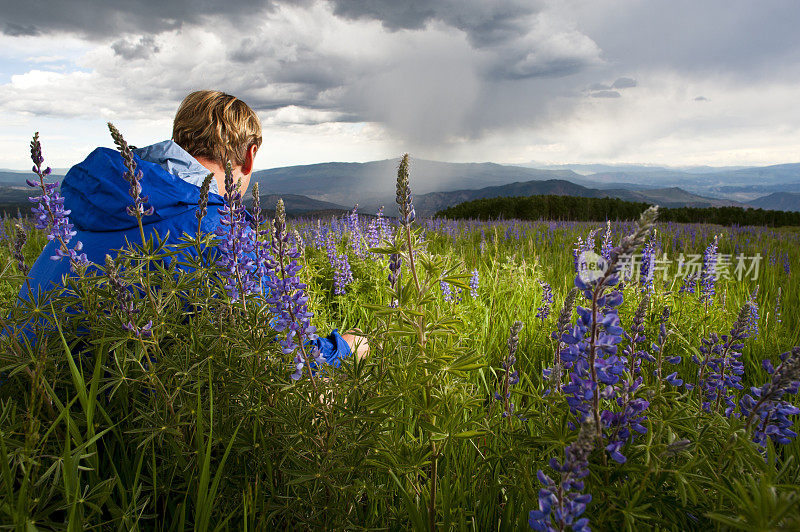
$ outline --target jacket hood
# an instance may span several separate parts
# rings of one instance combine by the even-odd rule
[[[70,220],[78,230],[99,232],[127,230],[137,226],[136,218],[128,215],[125,209],[134,202],[129,194],[130,184],[122,177],[127,170],[121,156],[117,151],[106,148],[97,148],[82,162],[72,167],[64,178],[61,188],[65,208],[70,210]],[[142,197],[148,196],[145,208],[153,206],[154,214],[143,219],[144,225],[150,225],[194,211],[198,205],[200,194],[199,184],[194,184],[201,173],[200,184],[208,172],[192,157],[171,141],[167,141],[134,151],[134,161],[141,176]],[[209,193],[209,206],[223,204],[222,197],[214,193]]]

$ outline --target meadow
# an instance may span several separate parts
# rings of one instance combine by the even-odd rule
[[[798,228],[729,227],[654,222],[651,210],[638,222],[487,221],[415,219],[407,158],[398,169],[398,202],[383,213],[285,221],[279,205],[275,220],[266,220],[256,205],[253,226],[243,218],[240,195],[228,190],[230,233],[185,235],[178,246],[162,247],[159,236],[149,235],[101,265],[82,266],[73,254],[75,272],[62,291],[16,299],[27,270],[47,242],[47,223],[6,218],[2,227],[0,394],[0,523],[8,529],[231,530],[307,529],[470,530],[797,530],[800,526],[800,445],[797,441],[800,365],[800,241]],[[371,354],[362,361],[346,359],[340,368],[317,365],[303,340],[312,336],[319,331],[358,329],[370,339]],[[248,277],[271,274],[268,296]]]

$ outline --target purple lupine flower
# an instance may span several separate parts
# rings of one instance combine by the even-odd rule
[[[763,368],[772,376],[771,381],[760,387],[750,387],[753,395],[745,394],[739,402],[742,414],[747,419],[746,424],[747,429],[753,428],[753,441],[762,447],[766,447],[766,442],[768,437],[778,444],[789,444],[798,435],[792,429],[794,424],[789,417],[800,414],[800,409],[781,399],[786,393],[797,394],[800,383],[800,347],[794,347],[791,352],[781,354],[781,364],[775,369],[769,359],[763,361]]]
[[[393,290],[396,288],[396,284],[399,279],[400,272],[402,261],[402,257],[398,254],[390,254],[389,259],[389,268],[390,272],[388,278],[390,285]]]
[[[313,241],[315,249],[321,249],[325,244],[325,237],[322,230],[321,220],[318,218],[313,232]]]
[[[616,402],[620,411],[604,410],[601,415],[602,424],[610,431],[608,438],[610,443],[605,447],[612,459],[619,463],[624,463],[628,460],[621,452],[621,448],[637,434],[645,434],[647,430],[643,424],[647,418],[642,414],[649,406],[649,402],[644,399],[635,397],[635,393],[640,387],[642,383],[642,377],[640,376],[633,381],[624,380],[616,391]]]
[[[581,272],[580,255],[584,252],[585,244],[581,235],[579,235],[573,247],[573,254],[574,268],[576,273]]]
[[[395,292],[398,290],[398,285],[401,271],[402,259],[399,254],[390,254],[388,268],[389,266],[389,271],[388,280],[392,291]],[[395,298],[390,303],[391,308],[396,308],[399,303]]]
[[[759,328],[759,312],[757,300],[757,296],[759,287],[757,285],[750,297],[748,302],[750,306],[750,310],[747,322],[748,333],[749,337],[754,338],[758,336]]]
[[[57,261],[64,257],[69,257],[72,272],[77,272],[88,266],[89,262],[85,253],[81,253],[83,245],[79,240],[71,249],[68,245],[75,233],[68,217],[71,211],[64,209],[64,200],[58,189],[59,182],[46,183],[46,178],[51,172],[50,167],[42,168],[44,161],[42,154],[41,146],[37,131],[31,142],[31,159],[34,165],[32,169],[39,179],[38,183],[26,178],[27,186],[41,189],[41,195],[29,198],[30,202],[37,205],[31,209],[36,219],[35,228],[47,231],[47,239],[51,241],[56,240],[60,244],[51,259]]]
[[[126,212],[131,216],[140,219],[144,216],[151,216],[154,212],[154,207],[144,208],[144,204],[150,200],[147,196],[141,197],[142,189],[140,182],[143,175],[141,171],[137,171],[137,169],[132,150],[119,131],[110,121],[107,124],[113,140],[123,158],[127,170],[123,176],[130,184],[129,194],[134,201],[134,205],[127,207]]]
[[[303,256],[305,252],[305,243],[303,239],[298,230],[292,230],[292,243],[300,256]]]
[[[612,253],[603,270],[597,278],[584,280],[580,274],[575,277],[575,285],[592,304],[589,308],[577,307],[578,319],[574,326],[562,335],[561,340],[566,346],[561,352],[561,359],[564,367],[569,370],[569,383],[563,387],[570,410],[580,420],[588,415],[593,417],[598,439],[603,436],[603,428],[614,428],[606,424],[615,420],[607,416],[601,417],[601,400],[613,400],[618,392],[620,379],[626,370],[624,357],[619,356],[617,346],[622,340],[624,331],[621,327],[617,309],[623,302],[622,291],[616,290],[606,293],[607,289],[619,284],[620,258],[627,255],[644,243],[657,215],[657,207],[651,207],[642,214],[636,232],[622,239],[621,243]],[[607,449],[615,460],[623,456],[618,445]]]
[[[657,342],[652,343],[652,348],[654,352],[658,354],[658,359],[656,367],[653,373],[657,380],[661,380],[662,374],[664,356],[664,348],[669,334],[667,330],[666,325],[669,319],[671,312],[669,307],[665,306],[660,317],[659,332]],[[664,378],[672,386],[677,387],[683,385],[683,380],[678,377],[677,372],[673,372]],[[673,365],[679,364],[682,360],[681,355],[674,355],[665,358],[667,362]]]
[[[343,295],[347,286],[354,281],[347,253],[337,254],[335,261],[334,276],[334,293],[337,295]]]
[[[596,430],[592,416],[588,416],[582,420],[577,440],[565,449],[565,457],[563,464],[554,458],[549,461],[550,467],[561,475],[558,484],[540,469],[536,474],[543,486],[538,495],[539,509],[529,511],[529,526],[534,530],[546,532],[560,532],[569,527],[578,532],[590,532],[589,520],[581,517],[592,498],[591,494],[581,494],[584,488],[583,480],[589,473],[589,456],[594,448]]]
[[[516,354],[519,343],[519,333],[525,325],[519,321],[515,321],[510,328],[509,338],[507,344],[508,350],[508,354],[502,362],[503,372],[502,376],[501,389],[502,393],[495,392],[494,398],[499,401],[503,401],[504,409],[501,417],[508,418],[514,411],[515,407],[514,403],[510,402],[511,392],[511,387],[519,382],[518,370],[512,368],[516,362]]]
[[[360,227],[359,216],[357,211],[358,207],[357,203],[349,216],[347,221],[349,233],[349,242],[353,251],[357,257],[363,258],[364,254],[363,237]]]
[[[736,405],[729,390],[743,390],[741,383],[744,368],[740,359],[743,346],[743,340],[748,337],[747,328],[747,321],[749,313],[749,305],[747,302],[741,309],[728,335],[724,335],[720,338],[716,333],[712,333],[708,339],[703,339],[699,349],[702,359],[693,354],[692,361],[701,367],[698,372],[698,383],[701,405],[704,410],[709,411],[713,408],[718,411],[724,399],[725,405],[724,414],[729,417],[733,414]]]
[[[614,248],[612,237],[613,238],[610,219],[607,223],[606,230],[605,232],[601,249],[601,256],[606,260],[610,260],[612,252]]]
[[[379,240],[387,239],[388,241],[390,238],[390,229],[389,222],[384,215],[383,211],[384,207],[382,205],[376,214],[377,218],[377,225],[379,232]]]
[[[369,247],[372,248],[379,247],[381,239],[380,232],[380,221],[377,219],[373,219],[370,223],[367,230],[367,242]]]
[[[117,267],[111,256],[107,254],[105,258],[105,269],[108,282],[114,293],[117,305],[124,315],[128,322],[123,322],[122,328],[127,331],[131,332],[138,337],[148,337],[152,336],[152,319],[144,326],[140,328],[135,323],[135,315],[137,311],[134,306],[134,302],[130,287],[125,284],[120,275]]]
[[[445,280],[440,280],[440,287],[445,302],[452,302],[454,298],[453,299],[453,294],[450,285]]]
[[[649,303],[649,297],[645,292],[642,297],[633,318],[630,328],[630,333],[623,332],[624,337],[627,341],[627,344],[623,351],[623,353],[627,361],[629,374],[633,376],[640,374],[642,361],[655,362],[655,359],[644,349],[639,349],[639,346],[647,341],[644,322],[646,317]]]
[[[656,236],[657,232],[654,228],[650,237],[643,248],[641,258],[641,263],[639,281],[642,292],[652,291],[653,286],[655,259]]]
[[[472,271],[471,276],[469,283],[470,290],[470,294],[473,298],[477,298],[479,294],[478,292],[479,288],[479,272],[477,268]]]
[[[587,269],[587,265],[583,262],[581,257],[586,253],[594,252],[595,246],[595,239],[598,229],[592,229],[585,240],[579,235],[573,249],[574,266],[577,274]]]
[[[718,238],[716,235],[713,242],[705,250],[703,258],[703,264],[700,278],[701,302],[712,305],[715,293],[715,286],[717,278],[716,269],[716,265],[718,258]]]
[[[696,292],[697,278],[697,274],[693,273],[692,274],[686,275],[683,279],[682,285],[679,290],[679,293],[689,293],[693,294]]]
[[[554,359],[554,364],[552,367],[543,369],[543,376],[549,385],[544,394],[545,396],[550,394],[554,390],[560,393],[563,367],[561,359],[561,351],[567,346],[560,340],[567,331],[572,317],[572,315],[579,290],[574,287],[566,296],[557,320],[556,327],[556,331],[551,333],[551,337],[556,343]]]
[[[307,343],[313,342],[317,337],[315,328],[310,322],[314,314],[307,309],[306,285],[300,281],[298,274],[302,268],[297,262],[299,255],[298,251],[288,245],[289,238],[286,228],[284,205],[282,199],[277,202],[272,235],[272,254],[267,263],[269,274],[265,281],[270,290],[266,300],[275,316],[273,323],[273,329],[278,332],[286,332],[286,336],[279,342],[284,354],[292,354],[298,351],[294,359],[295,371],[291,376],[294,381],[301,378],[304,365],[309,364],[312,357],[318,365],[324,363],[324,358],[316,347],[312,347],[309,356]]]
[[[539,283],[542,288],[542,302],[541,306],[537,308],[536,317],[541,319],[542,323],[546,320],[550,313],[551,307],[553,303],[553,294],[551,286],[547,283],[539,280]]]
[[[328,232],[325,244],[326,248],[326,255],[331,266],[335,271],[337,259],[337,254],[335,238],[333,232]]]
[[[216,230],[216,234],[223,239],[218,246],[220,257],[217,262],[225,281],[226,292],[233,301],[243,300],[246,294],[261,292],[261,279],[255,277],[254,273],[258,268],[252,252],[257,251],[254,242],[254,234],[245,218],[245,209],[242,203],[240,188],[234,183],[230,161],[226,166],[224,202],[223,207],[218,209],[221,216],[221,224]]]

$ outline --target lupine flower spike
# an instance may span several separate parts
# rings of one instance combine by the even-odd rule
[[[630,254],[643,244],[653,226],[657,213],[657,207],[651,207],[642,214],[636,232],[623,238],[620,245],[611,252],[611,258],[597,276],[588,277],[579,273],[575,279],[575,285],[591,303],[589,308],[577,307],[578,319],[574,327],[563,334],[561,340],[567,347],[560,352],[563,365],[570,370],[569,383],[563,387],[571,411],[579,420],[588,415],[593,417],[598,439],[602,438],[604,426],[612,430],[613,435],[624,434],[620,426],[630,424],[638,432],[642,418],[641,411],[646,407],[646,403],[632,403],[632,394],[638,386],[624,385],[621,390],[615,387],[626,370],[624,358],[617,355],[617,346],[622,340],[623,330],[620,325],[617,309],[623,302],[623,295],[618,289],[606,294],[607,289],[619,284],[620,258]],[[601,400],[613,399],[619,391],[623,394],[616,400],[620,406],[633,405],[635,412],[625,413],[623,418],[601,414]],[[620,451],[619,441],[613,441],[606,448],[616,461],[625,461]]]
[[[324,363],[324,358],[317,348],[307,346],[317,338],[315,327],[310,324],[313,314],[307,307],[306,285],[300,281],[298,274],[302,267],[295,261],[299,256],[298,251],[288,245],[284,205],[282,199],[276,204],[276,214],[273,223],[272,246],[272,256],[268,261],[269,275],[266,282],[270,290],[266,301],[275,316],[273,327],[276,332],[285,332],[286,336],[280,342],[284,354],[295,354],[294,363],[295,372],[290,376],[294,380],[299,380],[306,364],[313,381],[310,363],[312,358],[317,365]]]
[[[415,219],[415,210],[413,204],[409,178],[409,158],[408,154],[404,154],[399,165],[396,190],[396,201],[398,206],[400,217],[400,222],[405,226],[410,225]]]
[[[515,407],[514,403],[510,402],[511,391],[511,387],[519,382],[519,378],[518,371],[512,368],[516,362],[516,354],[519,343],[519,334],[524,325],[521,321],[516,321],[511,325],[508,343],[508,356],[503,360],[502,365],[504,371],[501,377],[502,381],[501,383],[502,395],[495,391],[495,399],[503,402],[504,410],[501,417],[506,418],[513,414]]]
[[[470,290],[470,294],[473,298],[477,298],[479,294],[478,292],[480,280],[479,276],[479,272],[477,268],[472,271],[471,276],[469,283]]]
[[[758,336],[759,328],[759,311],[757,299],[759,286],[757,285],[750,297],[748,302],[750,306],[750,311],[747,322],[749,337],[754,338]]]
[[[244,296],[249,293],[257,293],[261,291],[261,279],[257,279],[253,274],[257,267],[252,253],[255,249],[253,242],[254,233],[248,225],[242,204],[240,188],[235,185],[232,173],[231,162],[226,165],[224,204],[218,211],[222,216],[220,226],[216,229],[216,233],[222,240],[218,247],[221,252],[217,263],[222,269],[222,274],[226,281],[225,288],[232,301],[244,300]]]
[[[414,221],[416,216],[413,204],[409,178],[409,156],[406,152],[401,159],[398,169],[396,185],[396,202],[398,206],[400,223],[405,228],[406,238],[406,243],[408,247],[409,268],[411,271],[417,291],[421,291],[421,286],[416,271],[413,248],[411,238],[411,225]]]
[[[579,292],[577,288],[573,288],[566,296],[559,315],[556,325],[556,330],[551,334],[551,338],[556,341],[554,364],[552,368],[547,368],[543,369],[543,377],[550,384],[544,395],[547,395],[554,390],[561,393],[561,382],[563,370],[563,365],[561,359],[561,352],[565,345],[561,340],[562,336],[566,333],[569,326],[577,297]]]
[[[149,200],[148,196],[141,197],[142,189],[140,182],[142,176],[142,172],[137,170],[136,163],[131,149],[117,128],[110,122],[107,123],[113,140],[123,158],[127,170],[123,176],[128,181],[130,185],[129,193],[134,203],[133,207],[127,207],[127,213],[131,216],[136,217],[141,222],[141,217],[153,215],[155,209],[151,206],[145,210],[144,206]]]
[[[602,245],[601,250],[601,254],[602,258],[606,260],[610,260],[612,251],[614,247],[612,238],[611,225],[610,219],[607,223]]]
[[[152,320],[142,327],[138,327],[135,323],[135,316],[136,310],[134,306],[133,298],[129,288],[125,284],[119,274],[119,271],[110,255],[107,254],[105,260],[106,273],[108,281],[114,292],[118,306],[128,320],[123,325],[123,329],[133,333],[138,337],[150,337],[152,334]]]
[[[23,276],[26,276],[30,270],[26,263],[22,253],[22,249],[27,240],[27,234],[21,225],[17,224],[15,226],[15,234],[12,246],[12,256],[17,262],[17,268]]]
[[[537,308],[536,317],[542,320],[542,324],[546,320],[550,313],[551,306],[553,302],[553,294],[551,286],[547,283],[539,280],[539,283],[542,288],[542,301],[541,306]]]
[[[716,293],[715,288],[717,277],[716,269],[718,258],[718,238],[716,235],[713,242],[704,250],[703,263],[700,279],[701,294],[700,298],[702,302],[709,306],[713,304],[713,300]]]
[[[354,281],[347,253],[336,254],[334,270],[334,293],[337,295],[343,295],[347,286]]]
[[[788,417],[800,414],[800,409],[781,399],[786,394],[797,394],[800,383],[800,347],[794,347],[791,352],[781,354],[781,364],[775,369],[770,360],[764,360],[763,367],[771,376],[771,381],[759,388],[754,386],[750,388],[752,395],[746,393],[739,403],[742,415],[746,417],[746,427],[753,430],[753,441],[762,447],[766,447],[767,437],[778,443],[787,444],[798,435],[792,429],[795,423]]]
[[[59,245],[51,259],[57,261],[64,257],[68,257],[70,261],[72,272],[79,272],[85,269],[89,262],[85,253],[81,253],[83,245],[79,240],[71,249],[68,245],[75,233],[68,217],[71,211],[64,209],[64,198],[60,196],[58,188],[59,182],[46,183],[46,177],[52,172],[49,167],[42,169],[44,160],[37,131],[31,143],[31,158],[34,165],[32,169],[39,179],[37,183],[28,179],[25,181],[29,186],[41,189],[41,195],[28,198],[37,206],[30,208],[36,218],[35,228],[47,231],[47,237],[49,241],[57,240]]]
[[[203,219],[207,213],[207,209],[210,187],[211,182],[214,176],[214,173],[209,173],[204,179],[200,191],[200,195],[198,203],[198,209],[195,214],[198,221],[197,230],[198,236],[201,231],[201,224]],[[257,197],[257,182],[254,186],[254,201]]]
[[[529,526],[534,530],[546,532],[560,532],[570,527],[577,532],[590,532],[589,519],[581,517],[592,498],[591,494],[582,494],[584,487],[583,479],[589,474],[589,457],[594,447],[596,429],[592,417],[588,416],[582,420],[577,440],[565,449],[565,459],[562,463],[552,457],[549,463],[550,467],[561,475],[558,484],[540,469],[536,474],[543,486],[538,495],[539,509],[529,511]]]
[[[735,405],[734,398],[730,391],[743,389],[741,382],[744,369],[741,359],[742,341],[748,337],[748,330],[747,325],[750,309],[749,303],[744,303],[728,335],[719,336],[713,332],[709,338],[701,340],[703,345],[699,348],[702,358],[693,355],[692,359],[694,363],[700,366],[698,374],[699,394],[701,405],[705,411],[719,410],[724,399],[725,405],[724,414],[729,417],[734,413]],[[688,384],[686,388],[693,389]]]

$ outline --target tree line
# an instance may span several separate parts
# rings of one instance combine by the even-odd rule
[[[610,197],[597,198],[551,195],[534,195],[536,196],[486,198],[465,202],[438,212],[435,216],[454,219],[503,219],[575,221],[636,220],[649,204],[642,202],[632,202]],[[755,225],[776,227],[785,226],[800,226],[800,212],[765,210],[760,208],[724,207],[675,207],[677,208],[659,208],[659,220],[681,223],[707,223],[727,226],[734,225]]]

